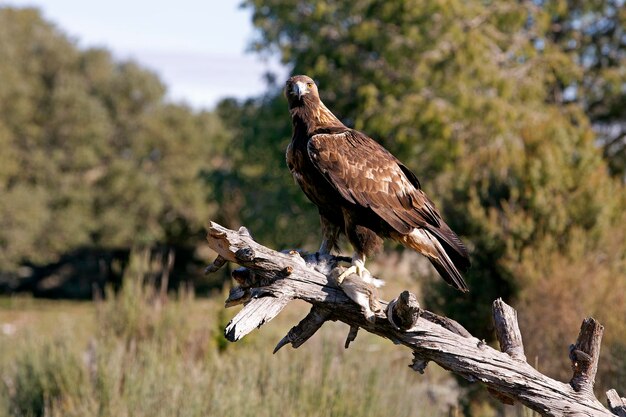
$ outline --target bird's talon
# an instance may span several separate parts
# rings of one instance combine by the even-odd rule
[[[337,277],[336,282],[337,280],[337,285],[341,286],[342,283],[345,278],[350,275],[353,274],[357,273],[358,270],[357,267],[353,265],[354,266],[352,266],[348,268]]]

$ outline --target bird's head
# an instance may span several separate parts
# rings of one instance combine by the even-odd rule
[[[305,75],[297,75],[287,79],[285,90],[285,95],[288,101],[291,115],[294,122],[294,128],[296,125],[296,120],[303,122],[307,129],[307,132],[311,132],[320,127],[327,127],[331,126],[340,127],[345,127],[341,122],[320,100],[318,89],[313,79]]]
[[[319,103],[319,93],[315,82],[309,77],[305,75],[297,75],[287,79],[285,90],[285,95],[289,103],[290,108],[298,107],[308,102]]]

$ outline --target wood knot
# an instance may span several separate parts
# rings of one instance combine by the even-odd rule
[[[291,275],[293,271],[293,267],[291,266],[287,266],[281,270],[281,274],[285,277]]]
[[[263,287],[269,285],[274,281],[274,277],[268,277],[258,273],[257,271],[249,269],[245,267],[241,267],[234,270],[231,275],[238,285],[243,288],[247,288],[254,287],[254,288]]]
[[[396,328],[405,331],[410,329],[415,326],[420,316],[422,311],[416,298],[415,295],[407,291],[403,291],[398,298],[390,302],[387,309],[387,316],[392,325]]]
[[[240,261],[248,262],[253,261],[255,257],[255,253],[253,249],[249,247],[245,247],[245,248],[238,249],[235,253],[235,257]]]
[[[585,366],[591,362],[593,358],[588,354],[581,350],[577,349],[575,345],[571,344],[569,347],[569,357],[576,367]]]

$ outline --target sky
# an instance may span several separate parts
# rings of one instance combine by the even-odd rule
[[[207,1],[189,0],[164,1],[160,0],[110,0],[99,2],[84,0],[0,0],[0,4],[19,7],[32,6],[41,9],[45,18],[55,24],[81,47],[107,47],[117,59],[133,59],[157,73],[168,87],[168,97],[173,101],[183,101],[198,109],[211,109],[223,96],[244,98],[264,93],[266,86],[263,75],[269,70],[285,77],[287,73],[276,57],[266,60],[251,52],[245,52],[254,35],[250,10],[239,8],[240,0],[211,0]]]

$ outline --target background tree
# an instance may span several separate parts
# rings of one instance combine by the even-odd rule
[[[468,276],[470,296],[454,294],[443,286],[428,292],[429,303],[446,310],[476,334],[490,335],[489,304],[498,295],[524,305],[522,323],[530,355],[537,355],[541,368],[554,376],[566,371],[558,357],[566,347],[562,335],[574,333],[581,316],[591,313],[616,331],[606,346],[608,356],[624,350],[620,340],[626,308],[621,296],[626,290],[626,236],[624,230],[624,189],[608,173],[584,107],[579,103],[553,100],[556,76],[573,82],[582,70],[570,52],[549,37],[553,18],[550,7],[541,8],[532,3],[502,2],[411,0],[389,2],[362,0],[347,3],[337,1],[249,0],[259,34],[255,47],[261,51],[278,51],[293,73],[307,73],[319,81],[324,101],[348,124],[365,131],[384,144],[419,174],[429,195],[436,196],[452,228],[464,235],[472,247],[473,267]],[[552,335],[541,321],[553,319],[542,307],[546,300],[566,306],[571,299],[579,300],[581,311],[570,315]],[[624,373],[624,360],[618,360],[619,365]],[[606,309],[607,302],[616,309]]]
[[[232,133],[231,140],[221,154],[220,163],[211,170],[207,172],[205,178],[214,188],[214,197],[220,208],[218,216],[221,221],[234,227],[244,224],[258,237],[279,247],[289,247],[306,244],[314,246],[321,236],[318,217],[314,207],[299,190],[286,166],[285,151],[291,137],[291,124],[287,111],[285,98],[279,93],[255,99],[250,99],[242,103],[231,100],[224,100],[217,106],[216,113]]]
[[[591,1],[559,0],[537,2],[547,11],[546,16],[550,22],[544,36],[536,40],[538,46],[543,46],[545,38],[555,44],[566,53],[575,64],[575,71],[567,70],[570,74],[562,76],[563,70],[555,68],[555,77],[552,92],[552,100],[559,103],[575,102],[581,106],[591,121],[612,173],[626,181],[626,13],[623,0],[597,0]]]
[[[164,86],[155,75],[132,62],[116,62],[107,51],[100,49],[79,50],[61,31],[43,20],[39,12],[33,9],[15,9],[3,7],[0,12],[0,155],[0,267],[5,271],[16,268],[23,262],[38,264],[55,261],[62,254],[82,246],[110,248],[160,244],[179,245],[201,242],[204,223],[216,207],[210,203],[211,184],[202,180],[200,173],[212,165],[219,144],[229,137],[216,114],[194,112],[185,106],[166,103]]]

